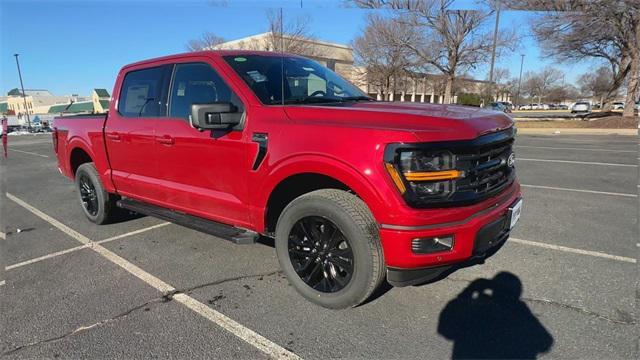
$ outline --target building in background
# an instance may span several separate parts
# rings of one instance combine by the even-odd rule
[[[109,92],[105,89],[93,89],[91,96],[92,101],[93,105],[93,113],[106,113],[109,109],[110,100],[110,96]]]
[[[14,115],[20,115],[20,117],[27,114],[43,114],[48,112],[49,107],[56,104],[61,104],[84,100],[85,99],[74,94],[74,95],[55,96],[45,89],[24,89],[25,97],[23,97],[22,92],[16,88],[9,91],[3,101],[6,102],[7,111]]]
[[[311,39],[293,39],[285,34],[283,37],[285,42],[290,41],[303,42],[306,57],[311,58],[346,78],[351,80],[354,75],[354,66],[353,49],[346,45]],[[260,34],[222,43],[212,48],[214,50],[234,50],[275,51],[273,44],[275,38],[281,37],[270,32],[266,32]]]
[[[304,56],[315,60],[336,72],[353,83],[370,96],[379,100],[416,102],[443,103],[445,81],[444,76],[436,74],[406,72],[392,79],[390,86],[384,87],[369,81],[372,77],[368,76],[366,68],[354,64],[353,49],[346,45],[311,39],[294,39],[294,41],[304,42]],[[215,45],[212,50],[235,50],[274,51],[274,39],[280,36],[267,32]],[[478,80],[468,77],[460,77],[454,85],[453,102],[459,102],[459,95],[468,95],[463,98],[481,99],[481,94],[486,91],[489,82],[482,80]],[[511,101],[512,95],[507,91],[498,91],[497,101]],[[285,34],[283,42],[292,39]],[[480,100],[469,103],[475,105],[480,105]]]
[[[27,111],[32,121],[32,125],[37,125],[38,122],[34,123],[33,119],[37,118],[42,120],[41,124],[46,124],[55,116],[69,114],[82,114],[105,113],[108,111],[110,100],[110,95],[106,89],[93,89],[90,96],[80,96],[76,94],[60,96],[53,95],[48,90],[42,89],[35,89],[25,90],[25,97],[22,96],[22,92],[16,88],[8,92],[6,96],[0,97],[0,115],[4,115],[8,116],[10,125],[15,126],[25,126],[27,121],[26,117]]]

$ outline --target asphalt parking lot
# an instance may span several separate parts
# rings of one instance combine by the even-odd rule
[[[241,246],[152,218],[142,217],[98,227],[86,220],[77,201],[72,183],[58,173],[49,135],[11,137],[9,157],[4,166],[8,198],[3,200],[6,240],[1,243],[5,270],[0,279],[0,354],[8,358],[170,358],[263,358],[268,357],[335,358],[447,358],[455,355],[475,357],[636,358],[638,315],[635,307],[638,245],[637,218],[638,141],[635,136],[520,135],[517,140],[518,172],[525,200],[522,218],[506,245],[483,265],[462,269],[437,282],[415,287],[389,288],[361,307],[340,311],[325,310],[306,301],[291,288],[279,270],[275,252],[269,243]],[[480,289],[480,297],[470,295],[474,289]]]

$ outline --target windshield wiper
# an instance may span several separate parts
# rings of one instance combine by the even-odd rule
[[[361,96],[339,97],[321,97],[313,96],[315,97],[307,96],[302,97],[294,98],[284,100],[286,104],[293,104],[316,103],[331,103],[353,101],[376,101],[372,98],[367,96]]]
[[[342,102],[342,98],[326,97],[309,96],[306,96],[302,97],[286,99],[284,102],[286,104],[295,104],[316,103],[327,103]]]
[[[341,98],[341,100],[346,101],[376,101],[372,98],[367,96],[352,96],[348,97],[345,97]]]

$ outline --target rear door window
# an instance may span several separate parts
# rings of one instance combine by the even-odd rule
[[[126,117],[155,117],[166,116],[167,87],[172,65],[164,65],[166,66],[155,67],[128,72],[125,76],[119,97],[118,110],[120,114]]]

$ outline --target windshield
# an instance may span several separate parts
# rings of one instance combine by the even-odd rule
[[[304,58],[255,55],[244,55],[240,56],[223,56],[224,59],[245,82],[264,104],[272,105],[276,104],[315,103],[342,102],[346,101],[373,100],[358,88],[329,69],[312,60]],[[284,68],[285,82],[282,81],[282,72]],[[281,96],[284,90],[284,102]]]

